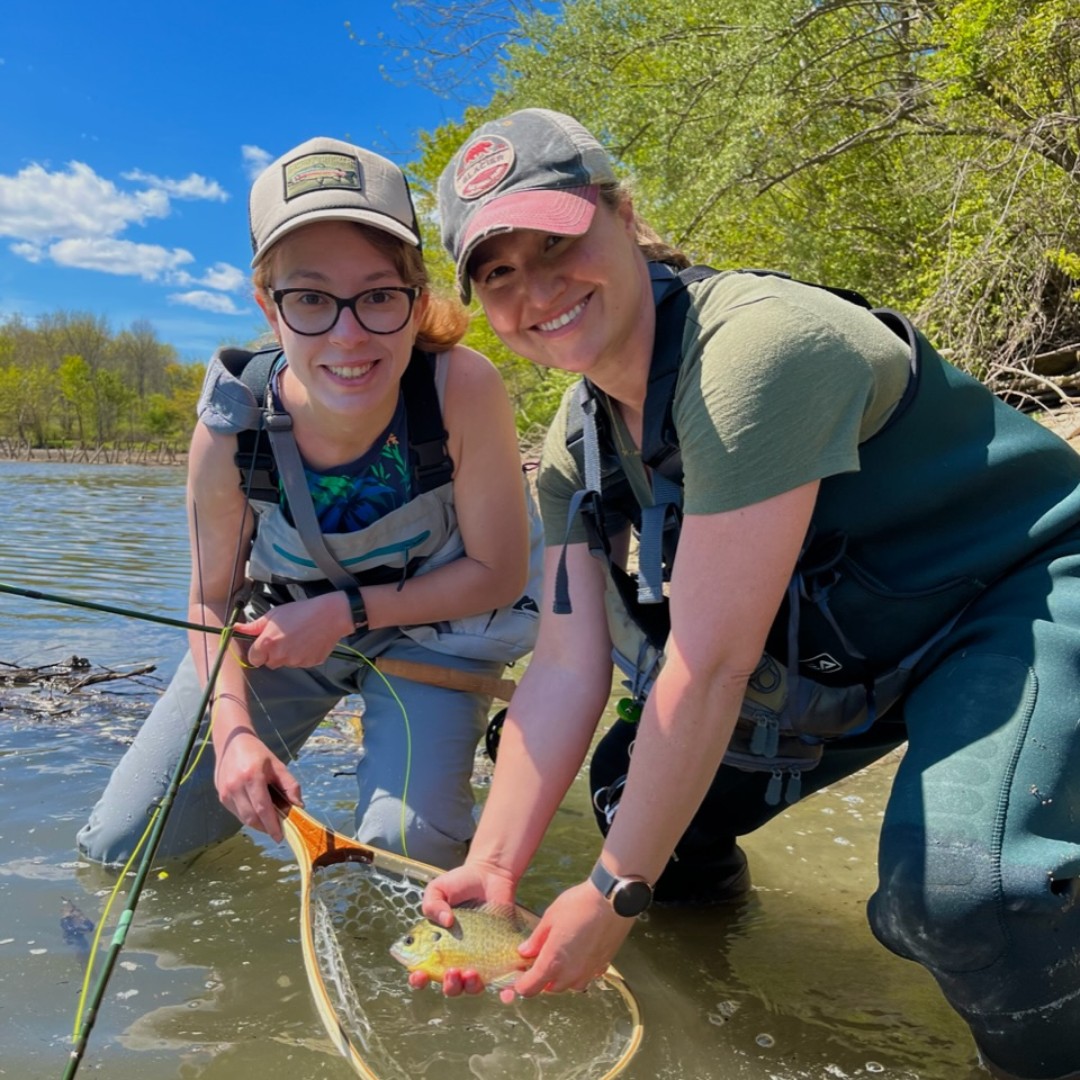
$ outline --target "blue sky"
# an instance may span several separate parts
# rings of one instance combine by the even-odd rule
[[[261,317],[250,295],[246,194],[256,170],[310,136],[327,135],[360,143],[404,165],[417,156],[417,132],[461,116],[463,104],[442,99],[419,85],[391,85],[377,70],[392,57],[352,41],[346,23],[364,39],[399,29],[391,0],[313,0],[309,3],[189,0],[173,4],[106,0],[100,4],[16,0],[0,5],[0,321],[18,313],[28,320],[59,310],[105,316],[113,332],[147,319],[184,360],[205,360],[218,344],[250,341],[262,328]]]

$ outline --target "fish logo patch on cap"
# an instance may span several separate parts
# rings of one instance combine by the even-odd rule
[[[307,192],[332,189],[362,191],[360,166],[356,158],[348,155],[335,153],[318,153],[303,156],[284,165],[285,201],[290,200]]]
[[[496,188],[512,169],[515,159],[515,150],[509,140],[497,135],[484,135],[475,139],[464,148],[454,175],[454,189],[459,198],[469,201],[479,198]]]

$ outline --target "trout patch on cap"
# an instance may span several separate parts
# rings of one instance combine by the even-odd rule
[[[454,189],[459,198],[470,201],[481,197],[496,188],[512,169],[515,159],[515,152],[512,144],[500,135],[489,134],[474,139],[462,152],[454,177]]]
[[[341,189],[363,192],[359,163],[353,156],[335,153],[317,153],[303,156],[286,164],[284,168],[285,191],[284,196],[287,201],[313,190]]]

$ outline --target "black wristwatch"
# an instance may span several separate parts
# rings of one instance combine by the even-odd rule
[[[654,889],[644,878],[637,876],[617,877],[607,870],[599,858],[590,875],[590,881],[610,903],[613,909],[618,915],[628,918],[635,918],[644,912],[652,902]]]
[[[348,601],[355,630],[365,630],[368,626],[366,607],[359,588],[354,585],[343,590]]]

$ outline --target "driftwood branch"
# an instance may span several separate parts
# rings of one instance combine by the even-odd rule
[[[108,670],[87,676],[72,685],[69,689],[73,691],[81,689],[86,686],[102,682],[130,678],[152,673],[157,669],[155,664],[145,664],[129,671],[123,672]]]
[[[92,664],[87,658],[73,656],[66,660],[49,664],[21,665],[0,659],[0,686],[18,687],[37,686],[73,692],[97,683],[134,678],[155,672],[156,664],[144,663],[123,671],[109,668],[92,671]]]
[[[1063,375],[1072,371],[1080,364],[1080,342],[1034,355],[1028,359],[1028,364],[1032,371],[1040,375],[1046,375],[1050,376]]]

